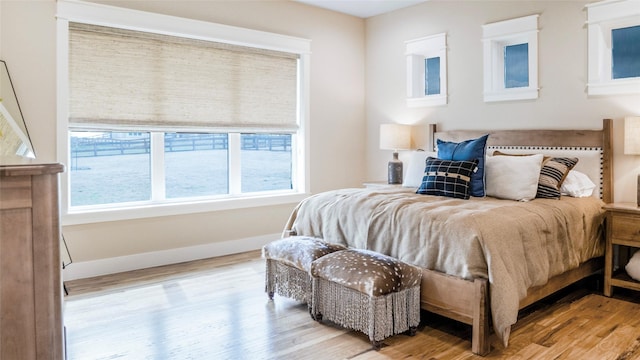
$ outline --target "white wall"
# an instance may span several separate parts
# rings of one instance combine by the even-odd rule
[[[0,53],[2,59],[6,61],[18,100],[26,122],[39,162],[55,162],[56,131],[55,76],[56,71],[55,56],[55,1],[6,1],[2,0],[0,4],[0,26],[1,30]]]
[[[289,1],[192,1],[134,0],[130,1],[100,1],[105,4],[213,22],[311,39],[311,106],[310,110],[311,192],[361,185],[365,175],[364,100],[364,20]],[[186,252],[192,256],[212,256],[242,250],[259,248],[259,244],[280,234],[295,203],[236,210],[69,226],[62,228],[75,264],[68,268],[90,270],[92,264],[99,264],[102,269],[126,270],[132,259],[146,266],[155,264],[142,262],[156,259],[160,262],[184,261]],[[37,162],[56,162],[56,51],[56,4],[54,0],[1,0],[0,5],[0,54],[7,61],[38,157]]]
[[[127,1],[99,1],[107,4],[307,38],[312,39],[311,92],[311,189],[313,193],[336,188],[361,185],[362,181],[386,179],[386,163],[392,154],[378,149],[378,124],[395,121],[407,123],[437,123],[441,129],[574,128],[599,128],[604,117],[615,119],[615,200],[635,201],[635,175],[640,169],[640,160],[622,155],[622,118],[629,114],[640,114],[640,99],[636,96],[588,98],[585,91],[587,69],[584,1],[431,1],[420,5],[364,20],[289,1],[202,0],[198,1],[131,0]],[[221,254],[243,247],[256,247],[256,243],[280,232],[294,204],[237,210],[72,226],[63,229],[75,263],[110,265],[118,261],[139,260],[147,254],[156,255],[164,261],[171,261],[173,254],[185,254],[184,248]],[[8,64],[20,103],[40,162],[56,162],[56,65],[55,0],[1,0],[0,5],[0,55]],[[534,101],[486,104],[482,100],[482,70],[481,24],[540,13],[540,98]],[[449,50],[449,104],[443,107],[410,109],[405,106],[405,70],[404,41],[447,31]],[[182,261],[184,255],[176,255],[173,260]]]
[[[369,179],[384,179],[386,175],[386,163],[392,154],[377,149],[379,124],[393,121],[405,123],[437,123],[439,128],[445,130],[463,129],[578,128],[601,128],[603,118],[614,118],[615,190],[615,201],[635,201],[635,176],[640,170],[640,159],[622,155],[622,120],[625,115],[640,114],[640,95],[605,97],[588,97],[585,90],[587,75],[587,41],[585,1],[433,1],[369,19],[366,24],[367,91],[366,110],[368,140],[367,149],[367,175]],[[527,101],[483,103],[482,44],[482,25],[539,13],[539,99]],[[407,108],[405,104],[405,41],[443,32],[447,32],[449,104],[441,107]]]

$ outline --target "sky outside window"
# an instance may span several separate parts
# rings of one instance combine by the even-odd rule
[[[505,88],[510,88],[529,87],[529,75],[528,52],[528,43],[504,46],[504,76]]]
[[[612,79],[640,77],[640,26],[631,26],[633,27],[621,28],[612,30]]]
[[[440,94],[440,57],[434,57],[425,59],[425,95],[433,95]]]

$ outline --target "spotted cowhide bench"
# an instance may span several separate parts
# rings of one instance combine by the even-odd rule
[[[266,260],[265,290],[271,300],[275,294],[306,303],[310,306],[312,287],[309,272],[312,261],[336,251],[347,249],[343,246],[328,243],[318,238],[303,236],[292,236],[271,242],[263,247],[262,255]]]
[[[319,321],[328,320],[345,327],[367,334],[372,344],[376,350],[380,348],[381,342],[385,338],[408,331],[413,336],[420,321],[420,287],[422,272],[419,268],[402,262],[394,258],[370,251],[350,249],[328,254],[312,262],[311,267],[312,287],[311,316]]]

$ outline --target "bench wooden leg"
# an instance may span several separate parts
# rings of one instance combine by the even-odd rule
[[[372,339],[371,343],[374,350],[379,351],[381,349],[382,345],[382,341],[373,341]]]
[[[322,315],[321,313],[314,313],[312,306],[308,306],[308,310],[311,318],[315,321],[319,321],[318,322],[322,321],[323,316]]]
[[[408,331],[408,335],[411,336],[415,336],[417,332],[417,327],[410,327]]]

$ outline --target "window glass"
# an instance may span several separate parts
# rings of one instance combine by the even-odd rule
[[[529,75],[528,52],[528,43],[521,44],[504,46],[504,81],[505,88],[529,87]]]
[[[71,206],[109,204],[127,202],[151,200],[150,153],[150,134],[146,132],[96,132],[70,131],[70,170]]]
[[[176,198],[200,196],[207,196],[228,193],[228,134],[186,133],[165,133],[164,140],[165,174],[166,198]]]
[[[640,25],[630,27],[615,29],[612,30],[612,78],[615,79],[636,77],[640,77]]]
[[[68,161],[68,171],[61,176],[61,212],[66,223],[74,224],[168,215],[286,203],[302,198],[308,187],[306,156],[307,143],[295,139],[309,121],[306,104],[309,87],[310,40],[212,23],[199,23],[183,18],[167,19],[154,13],[136,12],[133,22],[131,10],[113,7],[107,14],[98,5],[65,3],[58,6],[59,51],[64,55],[58,69],[68,74],[58,84],[59,90],[69,96],[60,99],[60,123],[68,126],[59,141],[62,161]]]
[[[434,57],[425,59],[425,95],[429,95],[440,94],[440,57]]]
[[[281,190],[292,189],[292,135],[288,134],[241,134],[241,179],[242,183],[241,190],[243,193],[275,190]]]

